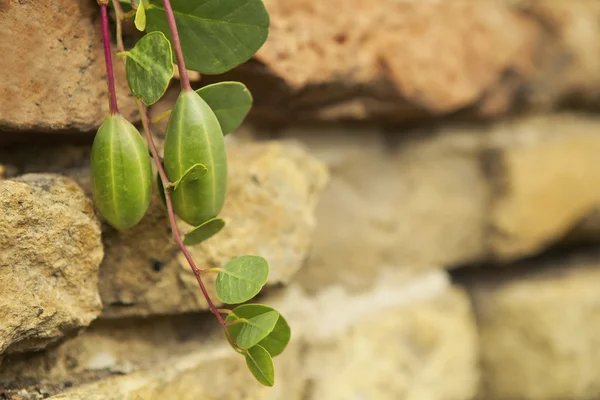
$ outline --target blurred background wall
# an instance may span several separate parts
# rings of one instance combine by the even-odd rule
[[[252,91],[256,104],[246,124],[227,138],[231,166],[228,201],[223,212],[228,228],[211,240],[193,248],[193,256],[201,266],[216,266],[244,252],[262,255],[272,263],[269,286],[261,301],[277,305],[293,327],[293,339],[287,352],[276,360],[276,386],[271,390],[254,383],[241,359],[227,346],[176,246],[171,241],[165,212],[157,197],[142,224],[122,234],[99,222],[91,205],[88,158],[93,134],[107,112],[106,84],[95,1],[57,0],[48,3],[0,0],[1,79],[0,84],[0,285],[0,399],[222,399],[384,400],[599,400],[600,394],[600,0],[264,0],[272,19],[270,38],[254,59],[223,76],[194,76],[195,87],[227,79],[242,80]],[[121,69],[117,68],[121,110],[132,121],[138,120]],[[149,109],[153,117],[172,107],[179,90],[175,81],[164,99]],[[165,121],[152,126],[160,144]]]

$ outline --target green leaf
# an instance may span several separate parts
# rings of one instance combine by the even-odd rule
[[[199,179],[207,173],[208,169],[203,164],[197,163],[186,170],[183,174],[173,185],[173,190],[177,190],[180,184],[184,182],[192,182]]]
[[[150,32],[138,41],[133,49],[127,53],[126,70],[127,81],[132,92],[136,97],[141,99],[147,105],[151,105],[160,99],[164,94],[174,73],[174,69],[171,52],[171,45],[162,32]]]
[[[274,367],[271,356],[264,348],[259,345],[256,345],[248,350],[245,354],[246,363],[250,371],[256,379],[257,381],[266,386],[272,387],[274,384]]]
[[[195,91],[212,109],[218,120],[224,135],[231,133],[240,126],[251,108],[253,100],[251,94],[244,84],[238,82],[219,82],[201,88]],[[169,116],[172,111],[168,110],[150,122],[155,123]]]
[[[239,82],[220,82],[202,87],[196,91],[206,102],[211,108],[217,117],[223,131],[223,135],[230,133],[240,126],[250,110],[253,100],[250,92],[245,85]]]
[[[136,28],[140,31],[144,31],[146,28],[146,16],[145,9],[143,1],[140,1],[140,2],[136,11],[135,18],[135,24]]]
[[[247,304],[236,307],[231,314],[227,316],[226,321],[230,322],[242,318],[250,320],[258,316],[274,312],[278,314],[277,320],[273,328],[269,334],[257,343],[264,348],[274,357],[282,353],[289,342],[291,337],[291,330],[287,322],[284,317],[272,308],[261,304]],[[236,344],[240,347],[245,348],[240,342],[238,338],[244,324],[240,323],[231,325],[227,328]]]
[[[235,304],[244,302],[249,300],[258,294],[267,281],[269,273],[269,266],[267,262],[263,257],[248,255],[235,258],[227,263],[219,273],[216,280],[216,287],[217,295],[223,303],[230,304]]]
[[[237,337],[236,344],[243,349],[247,349],[257,344],[269,334],[273,329],[277,321],[279,315],[276,311],[272,311],[247,320],[247,322],[236,324],[240,326],[241,330]]]
[[[279,317],[275,326],[273,330],[266,338],[262,340],[259,344],[264,348],[270,353],[271,357],[275,357],[283,352],[289,342],[291,338],[291,330],[289,325],[283,316],[279,313]]]
[[[171,0],[171,4],[175,16],[187,68],[206,74],[221,74],[250,59],[266,41],[268,34],[269,16],[261,0]],[[150,0],[150,6],[146,9],[148,31],[161,31],[171,40],[170,32],[162,0]]]
[[[220,231],[224,227],[225,223],[222,219],[217,218],[213,218],[205,222],[191,231],[185,234],[183,241],[186,246],[192,246],[200,243],[208,239]]]
[[[279,313],[275,309],[258,304],[249,304],[236,307],[226,318],[226,322],[232,322],[240,319],[244,319],[248,322],[241,322],[228,326],[229,331],[236,344],[243,349],[247,349],[257,344],[267,337],[272,332],[275,327],[279,317]]]

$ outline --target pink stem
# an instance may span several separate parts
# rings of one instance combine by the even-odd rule
[[[153,139],[150,133],[148,117],[143,105],[138,102],[138,107],[141,117],[144,130],[149,146],[152,155],[156,165],[163,185],[168,215],[173,234],[174,239],[181,250],[194,274],[202,292],[208,304],[210,311],[215,315],[225,331],[231,344],[235,344],[227,328],[227,324],[211,299],[201,278],[202,270],[198,269],[189,252],[184,244],[179,230],[176,223],[176,219],[169,191],[169,180],[164,169]]]
[[[110,110],[112,114],[118,114],[119,112],[117,102],[116,92],[111,50],[108,22],[107,4],[100,4],[102,28],[102,35],[106,68],[108,84]]]
[[[163,0],[164,7],[166,12],[168,22],[172,37],[174,50],[176,55],[180,78],[182,91],[187,91],[192,90],[191,87],[186,67],[180,40],[179,36],[173,11],[169,0]]]
[[[149,119],[145,109],[139,100],[135,99],[139,112],[141,118],[144,131],[149,147],[163,185],[169,219],[174,239],[184,255],[194,274],[211,312],[214,314],[225,332],[228,340],[235,349],[239,349],[235,343],[228,329],[226,322],[216,307],[211,299],[201,278],[202,270],[198,269],[189,252],[184,244],[179,230],[176,223],[176,219],[169,191],[169,180],[164,169],[149,127]],[[117,17],[118,31],[120,32],[121,17],[122,13],[117,9]],[[124,51],[124,48],[119,48],[119,51]],[[116,4],[119,0],[113,0]],[[122,44],[122,39],[118,41]]]

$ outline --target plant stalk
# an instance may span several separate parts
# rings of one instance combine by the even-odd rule
[[[225,322],[211,299],[201,278],[202,270],[198,269],[189,252],[183,242],[181,234],[177,226],[176,219],[169,190],[169,180],[164,169],[149,128],[149,122],[148,117],[143,105],[136,98],[136,102],[142,121],[143,128],[154,160],[164,188],[165,197],[167,210],[173,234],[174,239],[184,255],[197,280],[201,290],[208,303],[209,308],[217,317],[220,323],[225,326]]]
[[[120,51],[124,51],[124,47],[122,31],[122,21],[125,14],[123,8],[118,0],[112,2],[113,6],[114,4],[116,18],[117,20],[116,27],[116,31],[117,49]]]
[[[100,3],[103,45],[107,76],[109,97],[109,102],[110,112],[114,115],[119,113],[117,102],[113,67],[109,31],[108,22],[107,3]]]
[[[192,90],[187,71],[184,58],[180,40],[174,14],[169,0],[163,0],[163,3],[167,17],[168,22],[171,33],[173,44],[174,50],[176,55],[180,78],[181,86],[182,91],[190,91]]]
[[[163,185],[168,215],[174,239],[180,249],[184,255],[191,269],[194,274],[210,310],[216,317],[226,334],[228,340],[237,352],[238,348],[228,330],[226,322],[210,297],[201,277],[203,270],[198,269],[189,252],[183,242],[182,236],[177,225],[169,190],[170,182],[162,165],[162,162],[150,131],[149,124],[149,119],[144,106],[138,99],[135,99],[136,104],[141,118],[144,132],[153,158]],[[117,31],[120,35],[122,31],[120,26],[122,22],[122,14],[117,6],[115,8],[117,15]],[[120,52],[124,51],[122,38],[118,40],[118,49]],[[119,0],[113,0],[116,4]]]

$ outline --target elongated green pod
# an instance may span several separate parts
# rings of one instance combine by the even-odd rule
[[[222,131],[217,118],[212,110],[202,98],[195,91],[182,91],[173,109],[166,131],[166,137],[164,147],[164,165],[166,174],[171,182],[177,182],[187,170],[196,164],[203,164],[207,170],[205,174],[197,179],[184,179],[176,189],[171,192],[174,211],[179,217],[190,225],[197,226],[208,220],[217,216],[221,210],[225,199],[227,180],[227,163],[225,146]]]
[[[91,157],[91,165],[92,187],[95,205],[107,222],[118,230],[125,230],[137,224],[145,214],[150,204],[152,188],[152,174],[151,163],[148,151],[137,129],[120,114],[107,116],[96,134],[92,148]]]

